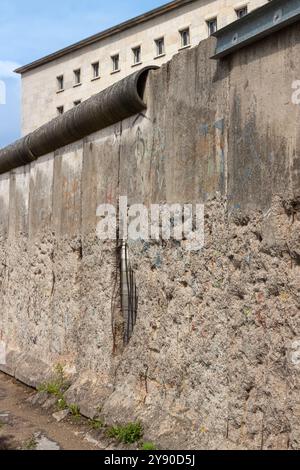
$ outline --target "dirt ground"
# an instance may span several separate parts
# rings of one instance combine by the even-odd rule
[[[107,449],[110,444],[98,440],[88,421],[83,418],[67,417],[64,421],[58,422],[52,415],[55,410],[47,401],[41,406],[37,401],[38,396],[37,392],[21,384],[5,374],[0,373],[0,450],[92,450]]]

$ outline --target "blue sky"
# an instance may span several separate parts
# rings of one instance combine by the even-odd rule
[[[20,78],[11,72],[19,65],[23,65],[54,51],[146,11],[166,3],[169,0],[110,0],[53,0],[49,2],[38,0],[0,0],[0,148],[20,137],[20,101],[21,95]],[[4,82],[6,90],[6,105],[1,104],[3,97],[1,93]]]

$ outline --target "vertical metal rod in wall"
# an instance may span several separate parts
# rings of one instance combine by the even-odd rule
[[[120,265],[121,277],[121,303],[124,321],[124,340],[125,344],[128,344],[132,335],[134,327],[136,322],[137,316],[137,291],[135,281],[134,273],[130,265],[128,254],[128,249],[126,241],[123,240],[121,244],[121,261]]]
[[[131,297],[130,280],[130,274],[131,276],[130,270],[130,266],[128,256],[128,248],[126,244],[126,267],[127,285],[128,303],[127,322],[127,342],[128,344],[131,336],[131,310],[132,306],[131,305],[132,301]]]
[[[134,289],[134,277],[132,269],[130,272],[130,297],[131,301],[130,318],[130,334],[132,334],[134,327],[134,295],[133,297]]]
[[[127,255],[127,248],[126,243],[123,239],[121,247],[121,287],[122,307],[124,319],[128,319],[129,303],[128,287],[127,276],[128,276],[127,271],[126,261]],[[128,333],[128,328],[126,324],[124,334],[124,339],[126,342]]]
[[[134,323],[136,323],[137,317],[138,301],[137,288],[135,283],[134,288],[134,301],[135,305],[134,314]]]

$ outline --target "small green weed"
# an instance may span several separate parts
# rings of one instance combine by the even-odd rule
[[[50,382],[52,383],[48,383],[40,385],[38,389],[39,392],[45,392],[52,395],[59,396],[61,395],[60,385],[54,382]]]
[[[54,374],[52,382],[41,384],[38,388],[38,392],[45,392],[49,394],[57,397],[58,399],[57,406],[58,404],[59,409],[63,409],[67,408],[66,403],[64,398],[64,394],[68,387],[62,364],[57,364],[54,369]]]
[[[23,449],[26,450],[35,450],[37,446],[37,442],[34,436],[31,437],[31,438],[26,441],[25,442],[23,445]]]
[[[140,450],[149,451],[155,451],[157,450],[155,445],[154,444],[149,442],[144,442],[146,443],[143,443],[140,449]]]
[[[97,419],[92,419],[94,420],[89,420],[89,426],[94,430],[98,430],[102,428],[103,428],[104,424],[101,420]]]
[[[68,409],[68,405],[64,397],[57,399],[57,405],[58,409],[62,411]]]
[[[80,410],[79,406],[75,404],[72,404],[68,406],[69,409],[73,417],[79,418],[81,416],[80,414]]]
[[[125,444],[132,444],[140,440],[143,436],[143,429],[141,423],[137,422],[138,423],[130,423],[126,425],[122,426],[113,426],[107,429],[107,436],[115,439]]]

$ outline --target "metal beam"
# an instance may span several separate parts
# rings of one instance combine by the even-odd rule
[[[211,59],[220,59],[243,47],[271,34],[287,26],[300,20],[300,0],[271,0],[271,1],[238,20],[214,33],[213,36],[217,38],[217,45],[215,54]]]

